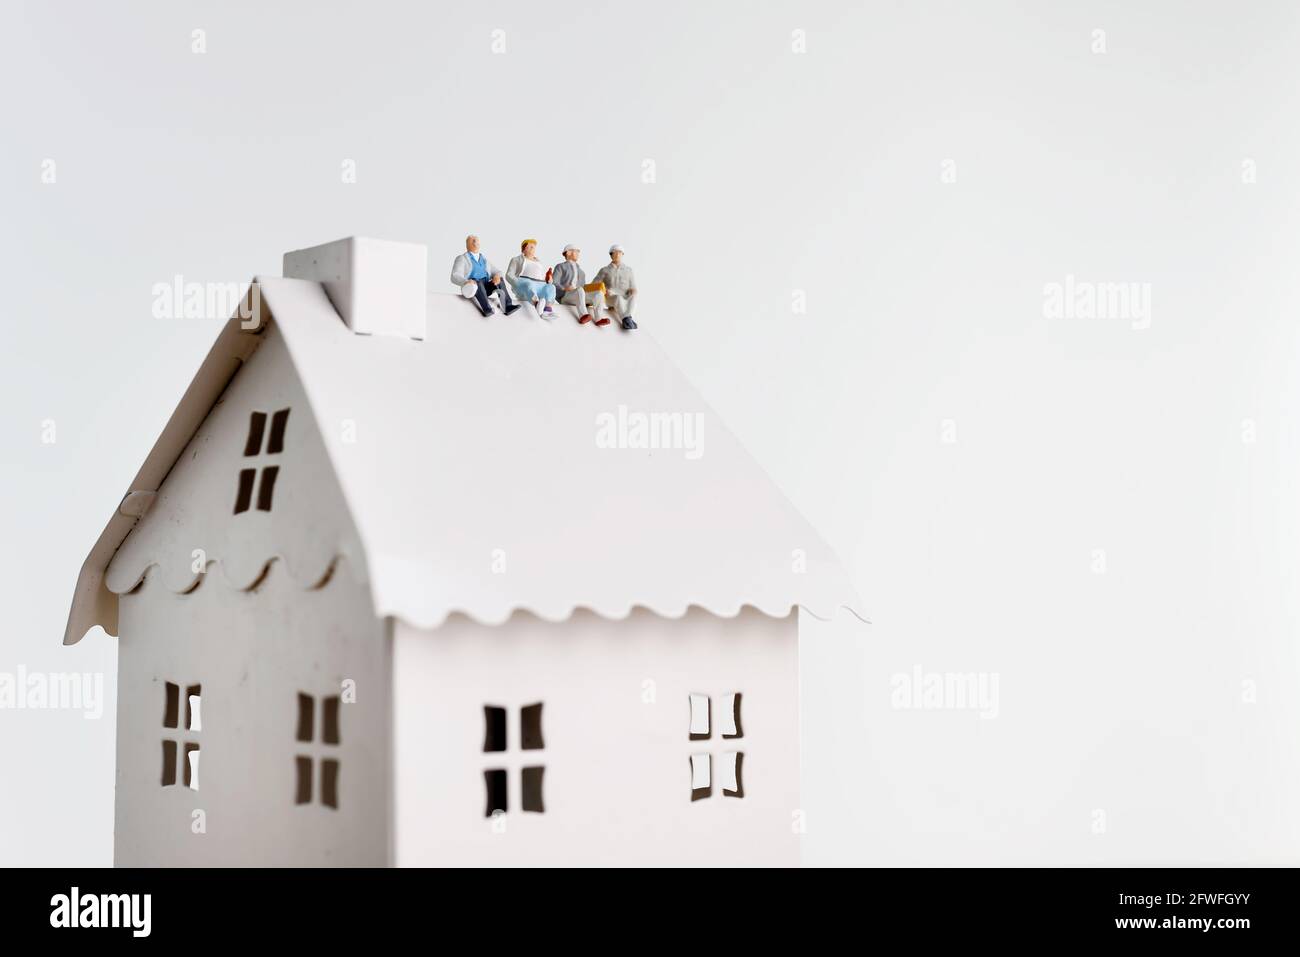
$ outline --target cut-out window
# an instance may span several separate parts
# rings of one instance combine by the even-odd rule
[[[295,804],[307,804],[311,802],[312,790],[312,774],[313,766],[311,758],[304,756],[296,756],[295,760],[296,778],[296,793]]]
[[[248,457],[259,455],[261,449],[262,441],[267,418],[265,413],[256,411],[251,414],[249,431],[245,446],[244,455]]]
[[[507,773],[505,769],[487,769],[484,773],[487,800],[485,812],[485,817],[492,817],[496,812],[504,813],[508,810],[507,801]]]
[[[319,765],[319,798],[321,805],[337,810],[339,802],[338,784],[341,764],[337,757],[313,754],[300,754],[295,756],[295,805],[312,804],[314,770]],[[340,697],[335,695],[320,698],[320,744],[327,747],[337,747],[341,742],[340,719]],[[315,744],[317,698],[302,692],[297,694],[297,714],[295,740],[301,744]]]
[[[278,454],[283,452],[285,432],[290,409],[284,409],[276,412],[273,417],[271,430],[267,450],[267,454]]]
[[[268,466],[262,470],[258,490],[258,497],[257,508],[262,511],[270,511],[272,506],[272,499],[275,482],[279,471],[278,466]]]
[[[178,779],[186,787],[195,790],[199,789],[199,768],[200,746],[196,741],[171,738],[162,740],[162,762],[161,785],[165,787],[177,785]],[[182,688],[176,682],[164,682],[164,730],[182,731],[195,734],[201,731],[201,685],[196,684],[185,686],[184,691],[185,714],[183,728],[181,724]]]
[[[743,798],[744,792],[742,780],[743,752],[728,751],[717,756],[717,775],[723,796]],[[689,722],[688,739],[693,742],[711,739],[712,733],[712,699],[706,694],[690,693],[689,698]],[[725,740],[741,739],[744,735],[741,714],[742,695],[737,691],[722,696],[717,723],[720,737]],[[691,788],[691,801],[710,797],[713,793],[714,754],[707,752],[690,754]]]
[[[323,743],[330,745],[340,745],[339,711],[341,700],[339,696],[332,696],[324,699],[323,704]]]
[[[509,744],[507,732],[509,709],[499,705],[484,705],[485,729],[483,752],[500,754],[508,751]],[[539,702],[519,708],[519,747],[521,751],[537,751],[545,748],[542,725],[543,703]],[[524,812],[544,813],[543,785],[545,768],[542,764],[520,767],[520,807]],[[484,770],[486,797],[485,816],[492,817],[496,812],[506,813],[509,772],[507,768],[491,767]]]
[[[485,705],[484,709],[485,717],[485,739],[483,748],[484,752],[498,752],[507,750],[507,712],[505,708],[499,706]]]
[[[542,703],[537,703],[521,708],[520,723],[521,749],[526,750],[539,750],[544,749],[542,730]]]
[[[199,786],[198,772],[200,752],[199,745],[188,741],[185,745],[184,785],[194,790],[198,790]]]
[[[337,785],[339,770],[339,761],[335,759],[323,759],[321,763],[321,798],[322,804],[336,810],[338,806]]]
[[[298,693],[298,716],[296,740],[300,742],[309,742],[313,741],[314,707],[314,700],[312,696],[302,693]]]
[[[689,698],[690,708],[690,740],[700,740],[709,739],[711,732],[711,701],[707,695],[699,694],[691,694]]]
[[[724,706],[721,715],[721,738],[726,739],[734,739],[743,737],[743,729],[741,719],[741,693],[733,693],[724,696],[723,701]]]
[[[234,509],[235,514],[246,512],[250,507],[253,489],[257,473],[255,469],[242,469],[239,474],[239,478],[236,503]]]
[[[165,682],[165,709],[163,723],[164,728],[174,729],[178,727],[179,717],[179,686],[171,682]]]
[[[711,755],[707,753],[690,755],[691,785],[691,801],[709,797],[712,793],[711,770]]]
[[[163,753],[162,786],[170,786],[176,784],[177,748],[177,743],[173,740],[163,740],[162,745]]]
[[[256,508],[260,511],[271,511],[274,490],[279,470],[279,465],[267,464],[260,471],[256,468],[244,468],[239,471],[236,501],[234,509],[235,515],[246,512],[253,506],[253,494],[256,486]],[[244,449],[244,457],[257,457],[263,454],[263,441],[267,431],[267,412],[255,411],[250,414],[249,430]],[[283,409],[275,412],[271,418],[269,436],[265,443],[265,455],[277,455],[283,452],[286,428],[290,410]]]
[[[522,789],[521,807],[525,811],[544,813],[543,790],[543,782],[545,770],[545,766],[528,766],[523,768],[521,773]]]
[[[740,752],[725,752],[720,756],[719,779],[723,795],[727,797],[744,797],[742,778],[742,773],[744,754]]]

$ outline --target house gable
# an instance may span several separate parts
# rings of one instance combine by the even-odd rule
[[[164,586],[174,592],[186,592],[213,573],[227,586],[246,590],[262,577],[270,560],[278,560],[290,578],[304,588],[322,581],[339,555],[364,581],[365,557],[315,420],[280,331],[272,322],[261,337],[261,346],[248,357],[183,450],[139,522],[122,543],[107,570],[105,585],[111,593],[122,594],[137,586],[146,573],[157,575]]]

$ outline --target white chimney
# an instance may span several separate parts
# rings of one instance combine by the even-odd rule
[[[425,245],[359,237],[350,237],[330,243],[286,253],[283,260],[284,277],[321,282],[330,300],[348,327],[358,334],[382,334],[424,339],[426,329],[426,291],[427,251]]]

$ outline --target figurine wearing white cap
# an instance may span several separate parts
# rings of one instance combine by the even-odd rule
[[[599,282],[587,284],[585,274],[579,265],[580,249],[576,245],[568,244],[563,249],[564,260],[553,268],[552,280],[559,293],[559,302],[575,307],[580,325],[591,322],[595,311],[595,326],[609,325],[603,294],[606,288]]]
[[[631,267],[623,264],[623,248],[617,244],[610,246],[609,253],[611,262],[602,268],[595,276],[595,282],[604,284],[606,302],[613,310],[615,318],[620,320],[623,329],[628,330],[636,329],[637,325],[632,318],[636,292],[634,275]]]

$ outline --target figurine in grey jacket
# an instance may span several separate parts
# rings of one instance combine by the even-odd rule
[[[616,243],[609,250],[611,262],[602,268],[595,276],[595,282],[604,283],[606,303],[613,309],[615,318],[620,320],[623,329],[628,330],[636,329],[637,325],[632,318],[636,292],[635,281],[631,267],[623,264],[623,248]]]
[[[472,297],[485,318],[495,312],[488,296],[495,294],[505,314],[510,315],[520,306],[511,299],[507,285],[503,281],[500,271],[480,252],[479,238],[474,234],[466,237],[466,252],[458,256],[454,261],[451,274],[451,282],[464,290],[468,283],[474,284]]]
[[[580,325],[593,321],[593,304],[595,315],[595,325],[604,326],[609,324],[604,298],[604,286],[600,283],[587,284],[585,274],[579,264],[580,248],[570,243],[563,250],[564,261],[556,265],[553,270],[552,281],[559,293],[559,302],[575,307]]]

